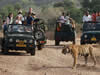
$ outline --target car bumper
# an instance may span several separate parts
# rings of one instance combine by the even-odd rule
[[[11,44],[10,43],[7,47],[8,49],[13,50],[27,50],[35,48],[35,45],[34,44],[30,44],[26,45],[28,44],[23,45]]]
[[[89,39],[85,39],[81,40],[81,43],[85,43],[89,44],[94,43],[100,43],[100,39],[93,40]]]
[[[71,41],[75,40],[75,34],[72,32],[69,33],[65,32],[56,32],[55,35],[55,40],[60,41]]]

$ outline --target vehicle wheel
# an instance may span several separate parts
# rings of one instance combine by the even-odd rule
[[[55,45],[58,46],[60,42],[61,41],[55,41]]]
[[[42,50],[42,45],[37,45],[38,50]]]
[[[33,57],[35,54],[35,48],[30,50],[30,53]]]
[[[36,40],[42,39],[45,38],[44,32],[42,30],[38,30],[35,32],[35,36]]]
[[[1,52],[1,53],[6,54],[8,53],[8,48],[3,44],[5,43],[2,43]]]
[[[2,49],[1,53],[6,54],[7,54],[9,50],[7,49],[9,48],[2,48]]]

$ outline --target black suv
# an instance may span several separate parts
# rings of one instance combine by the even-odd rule
[[[82,28],[83,32],[81,38],[81,44],[87,44],[85,43],[89,44],[96,43],[100,42],[100,23],[98,22],[87,22],[83,24],[83,30]]]
[[[73,43],[74,45],[75,43],[75,32],[71,25],[69,24],[67,24],[63,23],[60,28],[59,26],[59,22],[56,23],[55,37],[55,45],[59,45],[60,41],[72,41]]]
[[[35,40],[33,34],[34,34],[32,30],[32,26],[30,25],[23,25],[11,24],[13,25],[8,25],[7,30],[6,32],[5,30],[5,34],[2,41],[2,52],[4,53],[8,53],[9,50],[26,50],[28,54],[29,52],[31,55],[35,55]]]

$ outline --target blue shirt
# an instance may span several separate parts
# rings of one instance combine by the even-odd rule
[[[8,25],[4,24],[3,29],[5,32],[7,30],[7,26]]]
[[[27,24],[31,24],[32,21],[34,21],[34,19],[31,15],[30,17],[27,17]]]

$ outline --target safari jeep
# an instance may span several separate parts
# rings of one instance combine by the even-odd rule
[[[75,32],[71,25],[69,24],[62,24],[60,28],[59,26],[59,22],[58,21],[56,25],[55,36],[55,45],[60,45],[58,44],[62,41],[67,41],[65,42],[71,41],[74,45],[75,43]]]
[[[39,18],[36,18],[34,21],[34,34],[37,44],[37,46],[38,50],[42,50],[43,47],[46,43],[45,28],[45,25],[43,20]]]
[[[32,54],[30,55],[35,55],[35,40],[33,34],[32,27],[29,25],[23,25],[11,24],[13,25],[8,25],[7,31],[6,31],[2,41],[2,52],[4,53],[8,53],[9,50],[25,50],[26,52]]]
[[[81,44],[86,44],[99,43],[100,41],[100,23],[98,22],[86,22],[88,23],[84,23],[83,26],[82,32],[83,31],[81,38]]]

